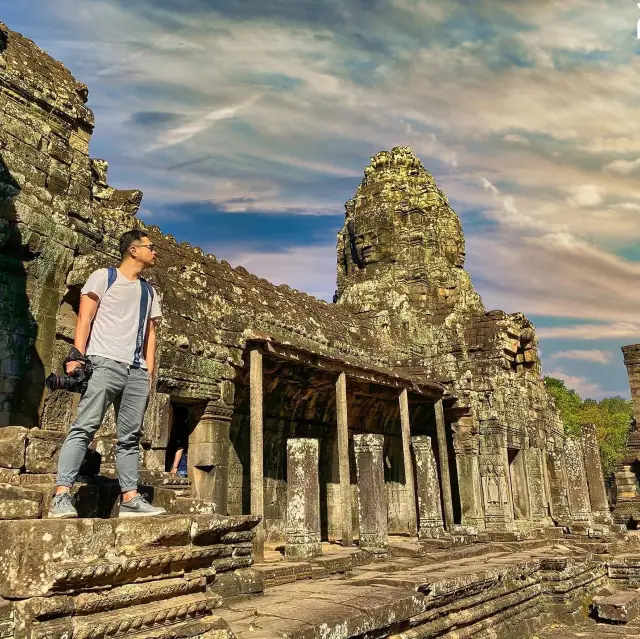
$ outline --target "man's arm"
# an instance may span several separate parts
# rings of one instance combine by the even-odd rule
[[[156,344],[156,327],[157,319],[150,319],[146,334],[143,355],[145,361],[146,361],[149,372],[150,388],[152,387],[152,383],[155,366]]]
[[[78,351],[84,355],[91,328],[98,306],[99,297],[93,293],[88,293],[81,296],[79,309],[74,336],[74,346]],[[66,364],[67,374],[71,374],[74,369],[80,366],[80,362],[73,361]]]

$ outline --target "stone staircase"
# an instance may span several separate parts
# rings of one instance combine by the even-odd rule
[[[55,490],[55,474],[10,474],[0,472],[0,519],[36,519],[45,517]],[[171,514],[212,514],[217,511],[214,502],[193,498],[190,480],[170,474],[143,470],[140,473],[140,491],[148,496],[150,503],[163,507]],[[93,517],[108,518],[117,516],[120,491],[114,470],[104,469],[99,475],[87,476],[80,476],[72,491],[78,512],[80,517]]]

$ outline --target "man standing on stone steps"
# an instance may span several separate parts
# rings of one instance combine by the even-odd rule
[[[61,450],[58,464],[57,489],[48,514],[49,518],[74,518],[78,516],[70,492],[90,444],[111,404],[115,403],[117,418],[116,466],[122,494],[118,517],[140,517],[166,514],[166,510],[152,506],[138,491],[139,445],[143,419],[152,383],[156,346],[156,322],[161,316],[160,305],[153,287],[140,276],[142,272],[156,264],[156,249],[145,232],[132,229],[121,236],[119,246],[122,260],[118,268],[99,269],[91,274],[82,290],[73,346],[92,363],[93,371],[79,405],[78,416],[71,427]],[[67,375],[81,365],[81,361],[68,361],[66,368]]]

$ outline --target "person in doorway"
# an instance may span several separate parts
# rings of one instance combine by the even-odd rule
[[[173,474],[177,474],[179,477],[186,478],[188,475],[187,450],[186,439],[183,434],[179,434],[175,441],[176,449],[172,466],[170,472]]]
[[[70,429],[59,456],[56,492],[48,514],[52,518],[74,518],[78,516],[70,493],[89,445],[101,424],[109,406],[115,402],[117,420],[116,467],[122,495],[119,507],[119,517],[136,517],[166,514],[165,509],[152,506],[138,491],[139,444],[143,419],[153,381],[156,345],[156,323],[162,315],[158,297],[152,286],[140,276],[142,272],[156,264],[156,249],[145,232],[131,230],[121,235],[119,247],[122,260],[118,267],[103,268],[92,273],[82,289],[72,353],[85,357],[91,362],[93,372],[80,402],[77,417]],[[71,374],[82,362],[67,359],[66,373]]]

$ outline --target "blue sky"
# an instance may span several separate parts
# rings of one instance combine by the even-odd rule
[[[144,190],[142,219],[267,278],[331,300],[335,285],[335,238],[342,221],[345,201],[352,196],[373,153],[398,145],[410,145],[446,193],[462,221],[467,240],[467,268],[488,309],[525,312],[539,332],[544,372],[561,377],[586,398],[629,393],[619,346],[640,341],[640,41],[635,37],[640,8],[628,0],[321,0],[125,0],[0,0],[0,18],[63,62],[90,90],[89,101],[97,122],[90,153],[110,162],[109,182],[118,187]]]

